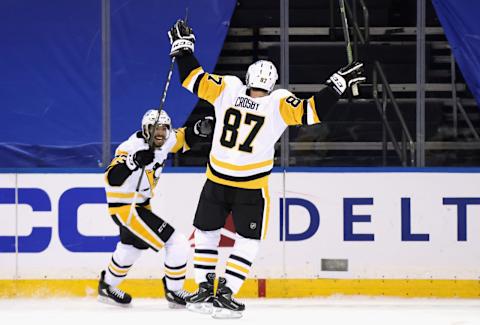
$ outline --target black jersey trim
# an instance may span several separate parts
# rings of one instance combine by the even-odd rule
[[[200,66],[199,62],[193,54],[189,54],[185,53],[183,56],[179,56],[176,61],[178,66],[178,70],[182,84],[187,77],[188,77],[191,72]]]
[[[115,208],[124,206],[128,205],[132,205],[129,203],[108,203],[108,207],[111,208]],[[141,203],[138,203],[135,205],[144,207],[150,205],[150,198],[148,198],[145,202]]]
[[[205,75],[205,71],[204,73],[201,73],[197,78],[194,84],[193,88],[193,92],[194,94],[198,94],[198,90],[200,83],[202,79]]]
[[[209,166],[210,170],[214,176],[221,178],[225,180],[237,182],[244,182],[258,179],[267,176],[271,173],[271,169],[268,171],[253,175],[249,176],[241,177],[236,177],[223,174],[215,170],[212,166],[209,160],[208,164],[208,168]]]
[[[334,112],[333,107],[338,101],[340,97],[335,90],[328,86],[323,89],[315,94],[313,95],[315,105],[315,109],[317,113],[318,118],[323,122],[331,120],[335,116]]]

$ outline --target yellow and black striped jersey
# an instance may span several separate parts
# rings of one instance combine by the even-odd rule
[[[134,197],[138,181],[142,170],[141,168],[131,171],[126,165],[126,160],[128,155],[132,155],[140,150],[145,150],[149,148],[147,141],[144,139],[141,132],[136,132],[125,141],[119,145],[115,152],[115,156],[106,170],[105,175],[107,202],[117,204],[131,204]],[[174,153],[182,149],[185,151],[189,149],[188,145],[185,140],[185,128],[180,128],[173,131],[162,147],[155,150],[154,161],[145,167],[136,202],[140,204],[145,202],[153,196],[153,191],[157,183],[165,161],[170,152]],[[116,171],[115,177],[111,176]]]
[[[315,96],[305,100],[298,98],[290,92],[284,89],[279,89],[272,92],[268,96],[254,98],[250,97],[247,88],[240,79],[234,76],[223,76],[206,73],[194,60],[189,62],[192,70],[180,66],[187,59],[179,59],[179,65],[183,87],[214,106],[216,121],[209,160],[207,167],[207,177],[211,180],[218,183],[231,186],[245,188],[261,188],[266,184],[274,162],[274,146],[286,128],[291,125],[307,125],[319,123],[320,119]],[[334,103],[338,100],[338,96],[330,88],[327,101]]]

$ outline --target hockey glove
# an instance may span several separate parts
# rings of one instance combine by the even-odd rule
[[[170,56],[172,57],[181,56],[187,53],[193,53],[194,49],[195,37],[191,28],[182,20],[178,20],[172,28],[168,31],[168,35],[170,40],[171,47]]]
[[[153,162],[154,158],[154,151],[152,150],[140,150],[133,154],[128,155],[126,160],[126,164],[129,169],[133,171],[139,168],[141,168]]]
[[[194,128],[194,133],[198,136],[205,138],[209,136],[213,131],[215,122],[214,121],[214,117],[210,116],[206,116],[200,120],[195,123]]]
[[[355,61],[342,68],[337,72],[332,75],[327,81],[326,84],[332,87],[340,96],[344,94],[346,90],[354,85],[365,82],[366,79],[363,74],[363,63]]]

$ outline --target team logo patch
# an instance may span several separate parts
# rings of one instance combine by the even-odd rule
[[[255,222],[251,222],[253,223],[250,223],[250,229],[252,229],[252,230],[256,229],[257,225]]]

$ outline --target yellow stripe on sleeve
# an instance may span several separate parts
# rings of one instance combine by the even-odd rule
[[[120,163],[124,163],[125,159],[126,158],[122,156],[118,156],[114,158],[111,162],[107,168],[110,168]]]
[[[122,155],[127,156],[129,153],[127,151],[123,151],[119,150],[115,152],[116,156],[120,156]]]
[[[185,128],[180,128],[175,130],[176,142],[175,144],[170,151],[171,153],[175,153],[179,151],[179,150],[183,148],[183,151],[181,152],[185,152],[189,150],[190,148],[186,142],[186,139],[185,134],[186,128],[184,127]]]
[[[304,112],[302,102],[302,100],[292,96],[281,98],[279,107],[281,115],[284,121],[288,125],[302,125],[302,117]]]
[[[197,75],[203,72],[203,71],[202,67],[198,67],[190,72],[190,73],[187,77],[183,82],[182,85],[184,88],[188,88],[193,78]]]
[[[197,96],[207,101],[213,105],[215,101],[221,94],[225,88],[225,84],[224,77],[216,75],[206,73],[202,78],[199,83],[198,91]]]

